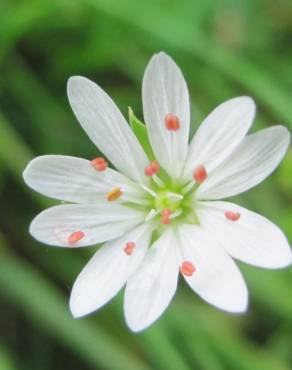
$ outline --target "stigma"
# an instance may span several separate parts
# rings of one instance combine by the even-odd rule
[[[149,165],[145,168],[144,172],[146,176],[152,176],[159,172],[160,171],[160,167],[157,161],[153,160],[154,161],[151,161]]]
[[[189,261],[183,261],[180,267],[180,272],[184,275],[189,277],[193,275],[193,274],[196,270],[196,269],[193,263]]]
[[[194,170],[193,175],[194,180],[198,183],[202,183],[203,182],[207,179],[208,175],[206,169],[203,165],[200,165]]]
[[[234,221],[238,221],[240,217],[240,213],[236,212],[228,211],[227,210],[224,214],[227,219],[234,222]]]
[[[105,171],[108,166],[108,164],[103,157],[98,157],[92,160],[91,159],[91,164],[94,169],[100,172]]]
[[[84,232],[79,230],[80,231],[76,231],[69,235],[68,240],[67,240],[69,245],[73,246],[74,245],[79,241],[84,238],[85,234]]]
[[[175,115],[169,114],[167,114],[165,118],[165,125],[167,129],[167,130],[172,131],[178,131],[180,128],[180,122],[179,118]]]
[[[107,194],[107,200],[110,201],[114,201],[121,197],[123,193],[120,187],[116,187],[114,188],[110,191]]]
[[[136,246],[137,245],[133,242],[127,242],[123,250],[124,250],[125,254],[129,256],[130,255],[132,254]]]

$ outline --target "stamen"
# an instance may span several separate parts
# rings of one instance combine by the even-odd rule
[[[157,176],[154,174],[152,177],[152,178],[157,185],[162,188],[166,186],[165,185],[163,181]]]
[[[206,180],[207,176],[207,172],[204,166],[202,165],[201,165],[197,167],[193,173],[193,177],[194,179],[197,183],[201,183]]]
[[[166,208],[161,212],[161,223],[165,224],[166,225],[171,223],[171,217],[170,217],[172,212],[171,211],[170,209]]]
[[[183,275],[188,276],[188,277],[193,275],[193,274],[196,270],[196,269],[192,262],[188,261],[183,261],[180,267],[180,271]]]
[[[196,184],[192,181],[186,185],[182,190],[181,192],[184,194],[188,193],[195,185]]]
[[[123,201],[125,201],[138,204],[141,205],[149,205],[149,200],[148,200],[144,198],[139,198],[127,195],[123,195]]]
[[[240,216],[240,213],[236,212],[228,211],[227,210],[224,214],[227,219],[231,221],[235,221],[239,220]]]
[[[177,193],[169,192],[167,194],[168,198],[172,198],[171,199],[179,201],[183,199],[183,195]]]
[[[91,164],[93,168],[100,172],[104,171],[108,167],[108,163],[106,162],[104,158],[100,157],[98,157],[96,158],[92,160],[91,159]]]
[[[154,161],[151,161],[149,165],[146,167],[144,171],[145,175],[150,177],[154,175],[160,171],[160,167],[157,161],[153,160]]]
[[[180,122],[179,118],[175,115],[169,114],[167,114],[165,118],[165,125],[167,129],[167,130],[172,131],[178,131],[180,128]]]
[[[79,241],[84,238],[85,234],[84,232],[80,231],[76,231],[74,232],[70,235],[69,236],[67,240],[68,244],[72,246],[74,245]]]
[[[107,200],[110,201],[114,201],[118,199],[123,193],[120,187],[116,187],[114,188],[110,191],[107,194]]]
[[[137,245],[133,242],[127,242],[123,250],[124,250],[124,251],[128,256],[132,254],[136,246]]]
[[[158,210],[152,209],[151,209],[145,218],[145,222],[147,222],[154,218],[159,212]]]
[[[155,198],[157,197],[157,196],[156,192],[152,190],[146,186],[142,184],[139,184],[141,188],[147,192]]]
[[[174,213],[171,214],[169,218],[172,219],[173,219],[181,215],[182,214],[182,210],[181,209],[177,209]]]

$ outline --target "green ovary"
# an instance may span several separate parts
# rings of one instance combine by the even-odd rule
[[[198,224],[198,220],[197,216],[195,212],[194,199],[194,189],[186,194],[182,195],[182,191],[183,187],[175,187],[175,190],[170,186],[164,189],[156,190],[157,197],[152,200],[151,205],[151,209],[154,209],[159,212],[158,219],[160,218],[160,214],[163,210],[168,209],[170,210],[172,215],[176,217],[171,219],[170,225],[173,225],[175,223],[182,222]]]
[[[171,191],[165,190],[158,193],[157,192],[157,196],[154,201],[154,208],[158,210],[167,208],[174,212],[179,208],[180,208],[181,202],[182,201],[178,199],[174,199],[168,196],[168,194]]]

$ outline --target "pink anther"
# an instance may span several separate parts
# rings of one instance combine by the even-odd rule
[[[193,263],[189,261],[183,261],[180,267],[180,272],[184,275],[189,277],[193,275],[193,274],[196,270],[196,269]]]

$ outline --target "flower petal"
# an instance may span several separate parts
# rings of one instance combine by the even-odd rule
[[[224,249],[233,257],[250,264],[266,268],[282,268],[292,263],[292,255],[290,247],[285,236],[277,226],[262,216],[232,203],[226,202],[202,202],[198,205],[197,212],[202,227],[214,236]],[[241,216],[237,221],[233,221],[226,218],[225,212],[232,212]]]
[[[140,182],[148,182],[144,173],[144,169],[148,164],[148,159],[143,149],[119,110],[110,97],[95,83],[83,77],[77,76],[69,78],[67,91],[70,104],[77,118],[89,137],[112,163],[117,169],[134,180]]]
[[[76,279],[71,293],[70,302],[70,308],[74,317],[78,317],[86,315],[96,310],[105,304],[118,293],[123,286],[130,275],[137,269],[145,255],[149,245],[151,235],[151,231],[148,224],[143,224],[119,238],[106,244],[98,250]],[[131,255],[127,255],[124,251],[125,244],[130,241],[136,245]]]
[[[34,218],[30,226],[30,233],[34,238],[43,243],[50,245],[66,247],[71,246],[67,239],[74,233],[80,231],[84,233],[84,237],[77,243],[72,246],[77,247],[82,247],[92,245],[116,238],[139,224],[144,219],[145,215],[140,212],[121,205],[115,204],[106,205],[102,204],[71,204],[69,205],[60,205],[52,207],[42,212]]]
[[[23,174],[25,182],[35,190],[47,196],[57,199],[71,202],[82,203],[87,203],[99,201],[103,201],[107,202],[106,195],[113,187],[118,187],[122,188],[124,193],[133,197],[143,197],[143,192],[132,181],[118,172],[108,168],[102,172],[98,172],[94,169],[89,161],[84,159],[73,157],[57,155],[47,155],[33,159],[26,168]]]
[[[215,238],[210,237],[210,233],[206,233],[200,226],[182,225],[179,229],[180,240],[181,244],[181,254],[180,258],[181,262],[185,261],[189,261],[195,266],[195,272],[190,276],[183,275],[189,286],[205,300],[211,304],[223,310],[236,313],[245,311],[247,307],[248,297],[247,289],[243,278],[238,268],[232,259],[217,242]]]
[[[203,122],[194,136],[190,144],[186,163],[184,171],[183,179],[187,180],[191,179],[195,168],[202,165],[206,168],[208,174],[227,158],[238,145],[249,129],[252,123],[255,113],[255,106],[254,102],[251,98],[243,96],[231,99],[221,104],[209,114]]]
[[[143,107],[144,117],[149,135],[149,139],[156,157],[161,166],[171,175],[175,177],[179,176],[187,154],[190,114],[188,89],[181,71],[171,58],[162,52],[153,56],[148,65],[145,71],[142,89]],[[179,120],[180,128],[176,131],[167,130],[165,122],[166,116],[170,114],[176,116]]]
[[[288,148],[290,140],[290,134],[286,128],[282,126],[275,126],[259,131],[261,132],[246,136],[230,157],[219,166],[198,189],[196,195],[197,199],[220,199],[241,193],[253,187],[265,179],[278,165],[283,158]]]
[[[178,268],[176,249],[173,244],[174,238],[172,230],[168,230],[154,243],[148,251],[144,260],[137,271],[131,277],[128,281],[126,286],[124,306],[126,321],[131,330],[136,332],[144,329],[153,323],[163,312],[169,304],[175,292],[177,286]]]

